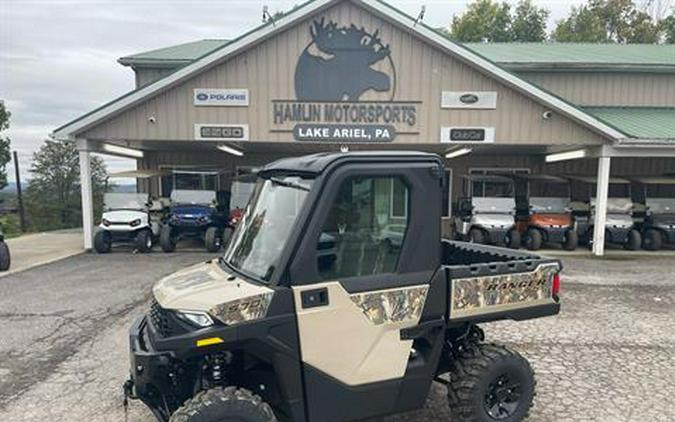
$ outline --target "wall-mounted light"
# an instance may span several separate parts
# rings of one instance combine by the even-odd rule
[[[472,152],[472,150],[473,149],[464,147],[465,148],[460,148],[452,150],[447,151],[445,155],[445,159],[450,159],[454,158],[468,154]]]
[[[240,157],[244,155],[244,152],[239,150],[223,144],[224,145],[218,145],[217,148],[222,151]]]
[[[112,144],[105,143],[101,146],[103,150],[111,153],[130,157],[135,158],[144,158],[144,151],[132,148],[124,147]]]
[[[576,150],[558,153],[550,154],[545,157],[545,161],[548,163],[568,160],[579,159],[587,157],[588,153],[586,149],[579,149],[581,150]]]

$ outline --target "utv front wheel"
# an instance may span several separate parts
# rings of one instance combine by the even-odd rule
[[[628,234],[627,240],[625,246],[624,244],[625,249],[629,250],[634,251],[639,249],[642,243],[642,239],[640,234],[641,233],[636,230],[632,229]]]
[[[139,251],[143,253],[147,253],[151,251],[153,245],[152,234],[149,230],[142,230],[136,234],[136,247]]]
[[[161,227],[160,234],[160,245],[163,251],[168,253],[175,251],[176,245],[175,240],[173,237],[171,227],[167,225]]]
[[[563,249],[567,251],[572,251],[576,249],[579,243],[579,237],[577,232],[573,229],[568,229],[565,233],[562,245]]]
[[[517,353],[498,345],[481,343],[468,345],[454,360],[448,387],[448,400],[453,421],[468,422],[490,422],[497,421],[514,422],[523,420],[532,406],[536,384],[533,371],[527,360]]]
[[[643,249],[650,251],[656,251],[662,248],[663,239],[661,233],[657,230],[652,229],[648,229],[645,233],[643,241]]]
[[[106,231],[100,231],[95,234],[94,240],[94,247],[97,252],[101,254],[108,253],[110,252],[112,244],[112,239],[110,233]]]
[[[3,239],[0,243],[0,271],[5,271],[9,270],[11,261],[11,257],[8,245]]]
[[[519,249],[521,245],[521,236],[519,232],[515,229],[511,229],[507,234],[505,241],[506,246],[511,249]]]
[[[258,396],[247,390],[234,387],[216,388],[199,393],[189,400],[171,416],[170,422],[227,422],[231,421],[244,422],[276,422],[277,420],[270,406]]]
[[[538,250],[541,248],[543,241],[542,233],[537,229],[533,228],[529,228],[526,233],[525,238],[525,245],[528,250]]]
[[[205,247],[207,251],[212,253],[216,252],[220,249],[221,245],[221,238],[216,227],[209,227],[206,231],[204,239]]]
[[[484,244],[485,242],[485,235],[483,231],[479,229],[475,228],[474,228],[470,230],[469,235],[469,242],[474,243],[480,244]]]

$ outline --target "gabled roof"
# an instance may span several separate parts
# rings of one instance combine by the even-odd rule
[[[584,107],[584,110],[617,129],[633,138],[644,139],[658,141],[671,141],[675,142],[675,107]]]
[[[654,44],[602,44],[580,43],[467,43],[466,46],[511,70],[525,71],[530,70],[605,70],[614,72],[627,71],[633,72],[637,71],[664,72],[675,73],[675,44],[658,45]]]
[[[227,44],[230,40],[220,39],[205,39],[148,51],[122,57],[117,61],[124,66],[175,67],[191,63],[200,57],[210,52]]]
[[[210,52],[161,79],[127,94],[104,105],[55,130],[54,136],[59,139],[71,138],[82,131],[187,79],[201,71],[265,40],[296,24],[310,14],[317,13],[344,0],[313,0],[302,5],[275,21],[269,22]],[[451,41],[432,28],[418,22],[410,16],[380,0],[349,0],[420,37],[430,44],[482,71],[513,89],[522,93],[597,132],[611,139],[623,139],[625,135],[566,101],[507,71],[484,57],[461,45]]]

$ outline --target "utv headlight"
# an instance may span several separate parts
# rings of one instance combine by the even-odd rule
[[[136,219],[132,221],[128,224],[132,227],[135,227],[140,225],[141,224],[141,220],[140,219]]]
[[[101,220],[101,223],[105,226],[107,227],[111,225],[110,221],[104,218],[104,219]]]
[[[260,319],[266,316],[274,292],[267,292],[217,305],[209,310],[209,314],[215,317],[226,325],[233,325],[238,323]]]
[[[176,315],[181,319],[193,325],[201,328],[210,326],[214,324],[213,320],[208,314],[204,312],[186,311],[176,311]]]

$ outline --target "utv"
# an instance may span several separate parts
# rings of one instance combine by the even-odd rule
[[[642,234],[642,245],[644,249],[653,251],[658,250],[665,244],[675,244],[675,177],[659,177],[634,179],[635,185],[632,191],[634,201],[642,211],[638,217],[638,226]]]
[[[515,202],[513,198],[514,182],[510,177],[495,175],[472,175],[465,176],[464,190],[469,195],[459,199],[455,221],[455,228],[457,236],[460,240],[466,240],[473,243],[504,245],[517,250],[520,246],[521,237],[515,226]]]
[[[0,271],[5,271],[9,270],[11,262],[11,256],[9,248],[5,240],[3,231],[0,228]]]
[[[554,243],[559,244],[566,250],[575,250],[578,244],[578,236],[573,223],[570,205],[570,194],[569,181],[563,178],[546,175],[514,175],[515,187],[516,215],[516,225],[524,245],[528,250],[539,250],[544,243]]]
[[[148,194],[142,193],[105,193],[104,198],[104,212],[97,232],[94,238],[94,248],[99,253],[109,253],[114,242],[131,243],[139,251],[145,253],[150,252],[159,233],[160,217],[155,218],[155,212],[160,212],[163,207],[159,201],[155,202],[151,201]]]
[[[532,367],[518,352],[484,341],[483,331],[475,324],[505,319],[522,320],[558,314],[561,262],[511,250],[440,239],[443,161],[437,155],[409,152],[322,154],[281,160],[265,166],[259,173],[252,199],[222,258],[191,267],[162,279],[154,287],[150,312],[137,320],[130,329],[131,378],[123,385],[126,396],[144,401],[159,421],[188,422],[351,421],[412,410],[423,406],[433,381],[446,385],[453,421],[521,421],[533,403],[535,383]],[[393,224],[404,227],[400,247],[388,245]]]
[[[160,237],[160,244],[164,252],[173,252],[179,240],[186,237],[195,237],[203,239],[205,247],[208,252],[216,252],[221,248],[223,230],[227,223],[225,213],[217,207],[216,195],[215,191],[189,190],[173,190],[171,194],[171,204],[169,216],[161,228]]]
[[[633,203],[631,199],[629,180],[620,178],[610,178],[609,185],[606,223],[605,227],[606,233],[605,239],[606,243],[620,245],[629,250],[636,250],[640,248],[642,242],[640,233],[637,229],[633,217]],[[596,191],[595,178],[591,177],[568,176],[571,183],[572,199],[571,206],[580,242],[580,243],[591,246],[593,237],[596,200],[594,196]]]

